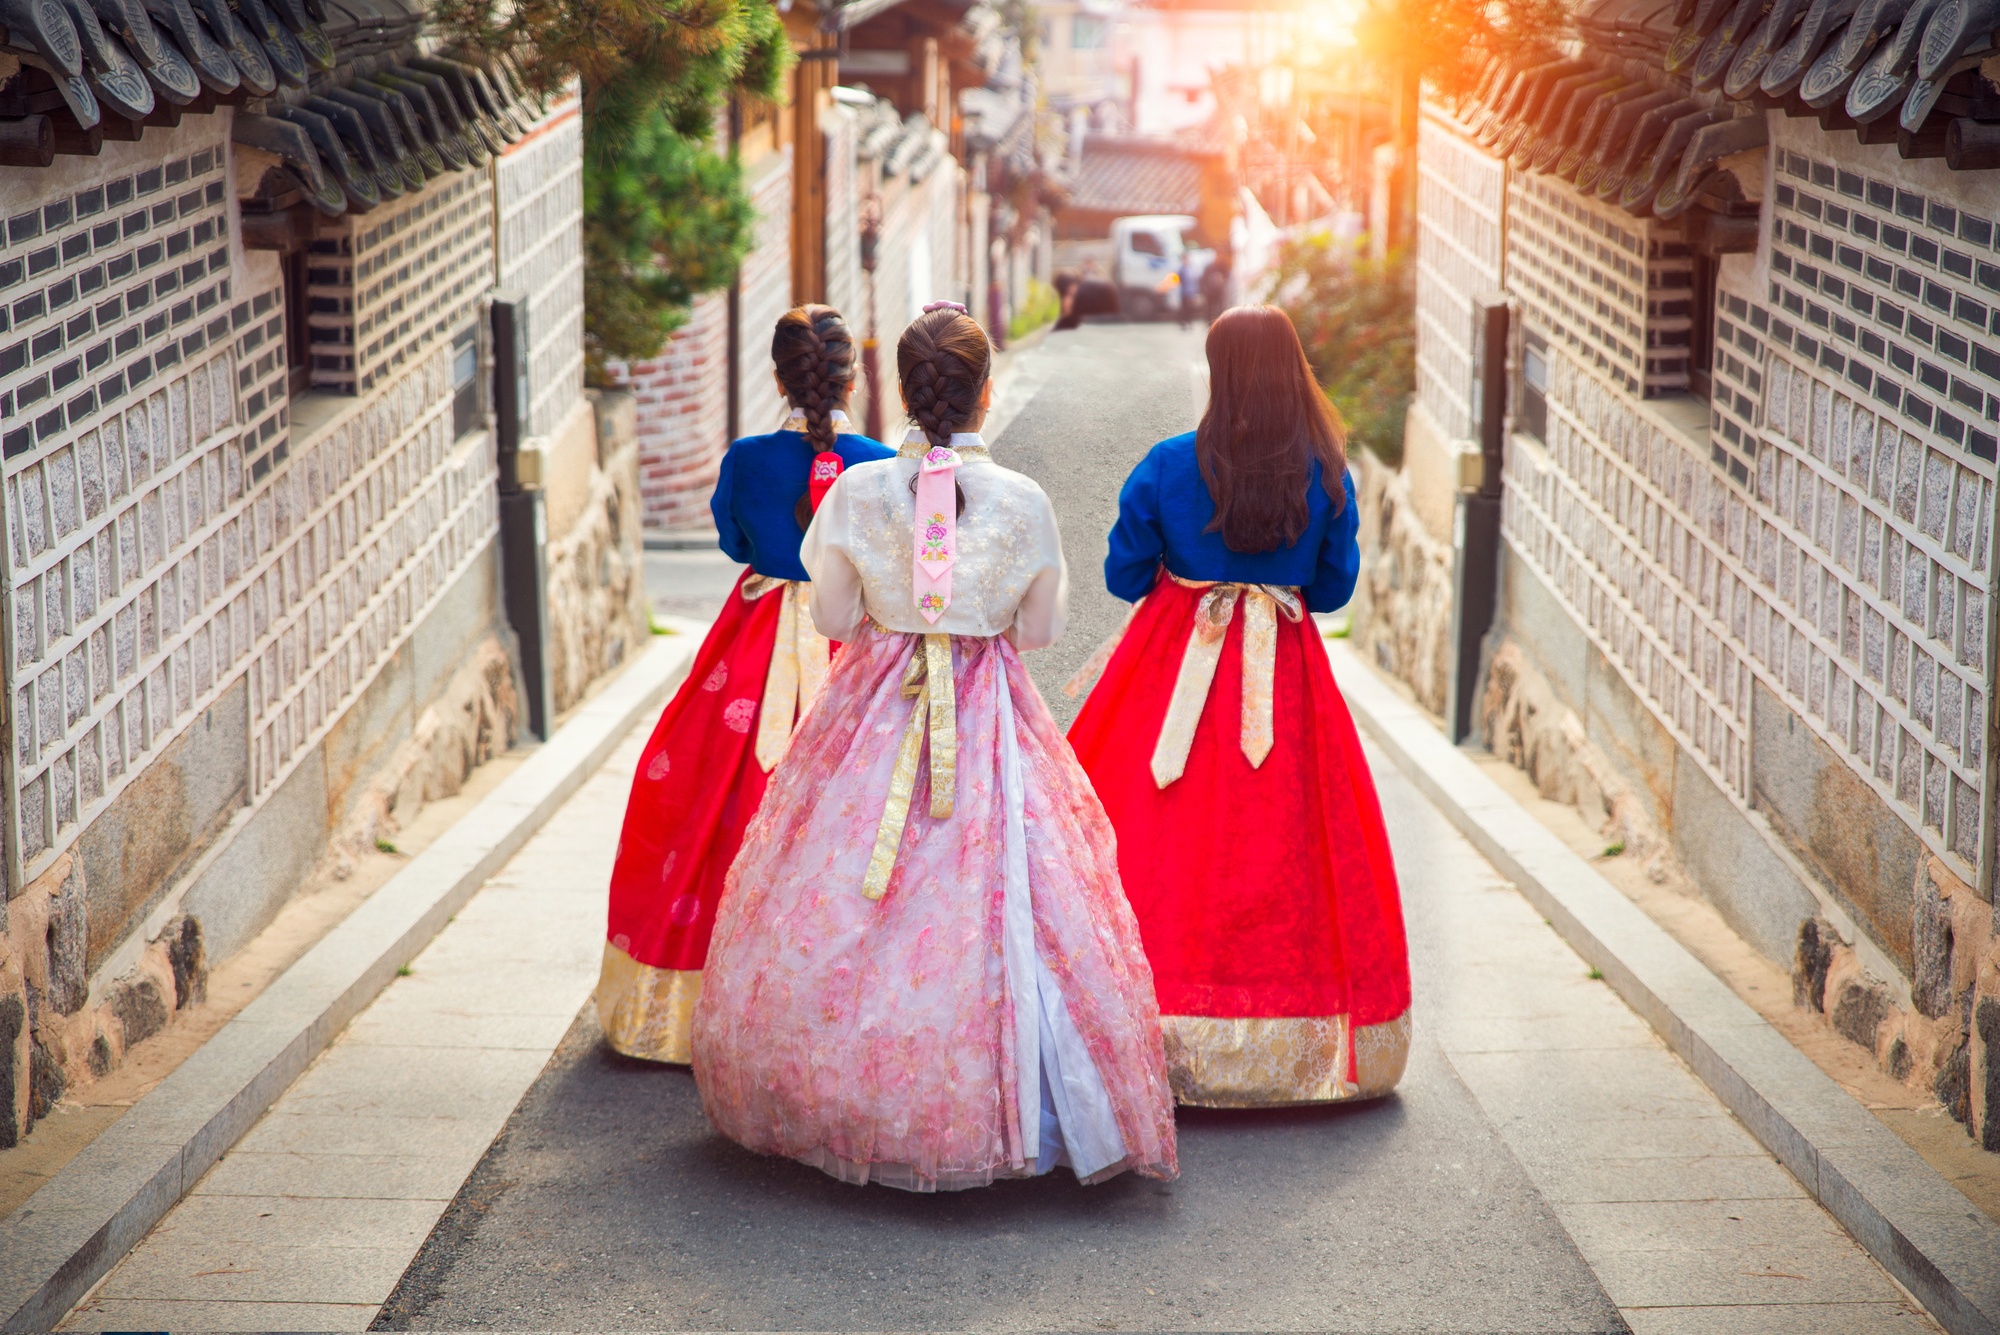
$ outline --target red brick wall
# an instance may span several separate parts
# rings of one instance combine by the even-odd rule
[[[714,535],[708,504],[727,443],[728,347],[728,295],[717,291],[696,299],[690,321],[677,332],[659,357],[612,368],[619,382],[635,390],[643,528],[648,538],[698,539]],[[740,434],[773,431],[783,420],[783,402],[772,384],[768,353],[771,329],[790,304],[791,151],[788,146],[751,169],[749,185],[757,218],[755,244],[741,267],[742,319]]]
[[[717,292],[697,298],[689,322],[677,331],[659,357],[617,368],[619,382],[635,390],[643,525],[648,537],[694,537],[714,532],[708,503],[726,441],[727,395],[727,293]]]

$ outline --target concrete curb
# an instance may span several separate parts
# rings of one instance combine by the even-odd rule
[[[1809,1191],[1952,1335],[1996,1335],[2000,1330],[2000,1228],[1736,995],[1702,963],[1514,801],[1344,644],[1329,643],[1335,676],[1358,722],[1484,856],[1506,875],[1567,940],[1700,1076],[1754,1135]]]
[[[645,652],[477,805],[271,983],[267,989],[0,1225],[0,1330],[50,1330],[255,1122],[340,1032],[570,797],[663,697],[691,662],[700,637],[686,634],[652,639]]]

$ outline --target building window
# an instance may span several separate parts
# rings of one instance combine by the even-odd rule
[[[1078,50],[1092,50],[1104,48],[1106,42],[1107,24],[1104,18],[1090,15],[1078,14],[1071,19],[1071,48]]]
[[[452,346],[451,359],[453,431],[456,438],[483,425],[479,390],[477,325],[468,327],[455,336]]]
[[[308,317],[308,252],[303,246],[280,253],[282,266],[287,387],[290,395],[297,396],[312,389],[311,354],[311,332]]]
[[[1714,354],[1715,313],[1720,257],[1697,250],[1693,256],[1692,277],[1689,383],[1690,393],[1701,398],[1711,397]]]
[[[1548,372],[1548,353],[1546,341],[1541,335],[1530,332],[1524,336],[1519,393],[1519,407],[1515,424],[1517,429],[1539,440],[1546,440]]]

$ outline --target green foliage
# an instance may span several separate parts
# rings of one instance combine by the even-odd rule
[[[1054,322],[1061,314],[1061,301],[1053,287],[1039,279],[1031,277],[1028,281],[1026,299],[1009,321],[1007,333],[1010,341],[1020,338],[1037,329]]]
[[[675,129],[666,108],[656,108],[612,154],[590,144],[584,170],[586,335],[590,379],[602,382],[606,358],[634,360],[654,355],[685,318],[694,296],[731,283],[750,244],[754,215],[743,189],[740,162]]]
[[[1279,254],[1275,270],[1277,302],[1293,320],[1313,370],[1348,425],[1350,447],[1363,446],[1391,465],[1400,464],[1404,418],[1414,386],[1413,272],[1406,256],[1394,252],[1383,262],[1363,259],[1353,246],[1323,233],[1287,243]]]
[[[780,98],[794,55],[772,0],[437,0],[433,13],[441,28],[462,44],[513,56],[528,82],[545,91],[581,84],[585,134],[585,328],[589,376],[601,383],[607,358],[635,359],[656,355],[698,294],[730,284],[749,245],[753,218],[737,164],[712,148],[717,111],[730,95],[766,100]]]

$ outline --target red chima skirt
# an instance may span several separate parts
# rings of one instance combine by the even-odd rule
[[[718,902],[746,828],[763,800],[769,771],[759,757],[759,736],[777,726],[777,754],[824,672],[825,641],[817,639],[804,604],[806,587],[744,573],[699,649],[690,673],[659,719],[637,766],[610,885],[607,941],[595,1000],[600,1024],[612,1048],[629,1056],[679,1064],[690,1061],[690,1028]],[[822,660],[818,672],[773,671],[774,653],[794,663],[816,651]],[[766,689],[784,697],[779,719],[767,719]],[[765,758],[775,765],[776,755],[767,741]]]
[[[1396,873],[1370,771],[1317,629],[1291,590],[1192,584],[1164,574],[1136,609],[1068,736],[1117,833],[1119,871],[1154,972],[1174,1093],[1182,1104],[1240,1107],[1328,1102],[1384,1095],[1399,1081],[1407,1056],[1411,989]],[[1213,669],[1203,699],[1200,678]]]

